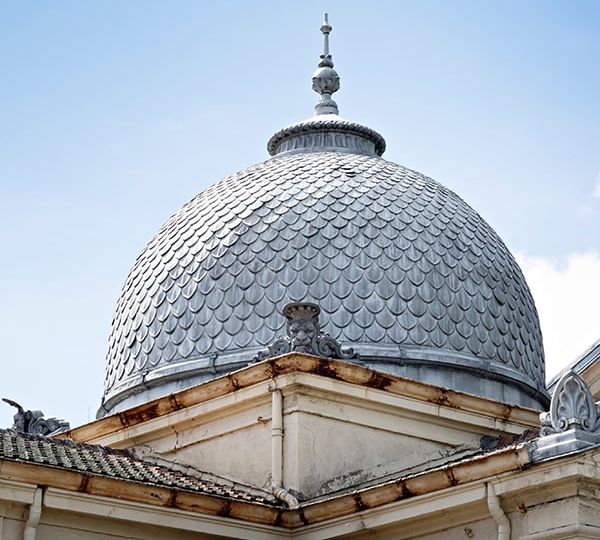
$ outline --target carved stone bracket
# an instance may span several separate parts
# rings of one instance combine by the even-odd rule
[[[17,409],[17,413],[14,416],[12,429],[19,432],[46,436],[68,430],[70,426],[68,422],[55,418],[44,418],[44,413],[38,410],[34,411],[24,409],[21,405],[14,401],[3,397],[3,401]]]
[[[600,402],[596,403],[587,384],[576,372],[570,370],[562,376],[557,385],[551,400],[550,411],[540,414],[541,428],[540,437],[534,446],[532,453],[534,460],[538,461],[591,447],[600,444]]]
[[[340,343],[330,336],[321,331],[318,319],[321,310],[316,304],[308,303],[289,303],[283,309],[283,315],[287,318],[286,330],[288,335],[276,338],[266,351],[259,352],[253,360],[258,361],[292,352],[299,352],[327,358],[342,359],[357,359],[359,355],[351,349],[342,349]]]

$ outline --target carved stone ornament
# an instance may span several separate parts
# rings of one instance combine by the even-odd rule
[[[292,352],[299,352],[327,358],[342,359],[358,359],[358,354],[351,349],[342,349],[341,345],[333,338],[327,334],[321,332],[318,317],[321,309],[315,304],[309,303],[289,303],[283,309],[283,314],[287,320],[286,328],[287,336],[276,338],[266,351],[258,353],[254,360],[258,361]]]
[[[600,444],[600,403],[596,403],[586,382],[575,372],[571,370],[564,374],[559,381],[551,400],[550,411],[540,414],[541,427],[540,437],[533,446],[531,453],[535,462],[596,446]]]
[[[71,427],[68,422],[55,418],[44,418],[44,414],[40,410],[33,411],[29,410],[25,411],[23,407],[15,401],[3,397],[3,401],[17,409],[17,413],[14,416],[12,429],[18,432],[45,436],[67,430]]]
[[[550,411],[540,415],[541,425],[541,435],[563,432],[575,428],[590,432],[598,432],[599,405],[595,403],[589,388],[583,379],[573,371],[569,371],[562,377],[558,383],[551,401]]]

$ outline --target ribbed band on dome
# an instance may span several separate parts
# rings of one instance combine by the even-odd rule
[[[371,156],[380,156],[384,153],[386,146],[384,138],[377,132],[363,125],[347,121],[335,115],[321,115],[300,123],[289,126],[274,134],[270,139],[267,145],[268,153],[273,156],[284,153],[297,152],[336,151]]]

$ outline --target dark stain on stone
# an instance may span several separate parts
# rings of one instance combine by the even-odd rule
[[[396,486],[400,489],[400,495],[395,499],[397,500],[409,498],[413,496],[413,493],[409,490],[404,481],[400,480],[401,481],[396,482]]]
[[[266,362],[269,368],[271,378],[273,378],[279,375],[281,370],[276,362],[272,360],[267,360]]]
[[[231,510],[231,502],[227,500],[224,500],[221,508],[217,514],[217,515],[222,517],[226,517],[230,514]]]
[[[172,410],[179,410],[183,407],[182,406],[177,400],[176,396],[173,394],[168,394],[167,398],[171,406]]]
[[[275,516],[274,526],[278,527],[281,526],[282,526],[282,510],[277,510],[276,517]]]
[[[502,408],[502,412],[497,417],[505,421],[508,421],[512,414],[512,408],[511,406],[507,404],[503,404]]]
[[[175,490],[171,490],[170,493],[169,497],[166,503],[166,506],[171,507],[176,507],[177,505],[177,493]]]
[[[331,378],[336,379],[341,379],[336,371],[336,370],[331,368],[331,363],[326,359],[321,359],[318,364],[314,370],[314,373],[320,375]]]
[[[393,382],[390,378],[380,373],[373,371],[369,379],[366,383],[367,386],[381,390],[386,389]]]
[[[141,407],[140,407],[124,411],[118,413],[119,418],[123,426],[127,427],[133,425],[155,418],[159,415],[159,402],[152,402]]]
[[[228,373],[227,378],[233,390],[238,390],[240,387],[240,385],[237,379],[230,374],[229,375]]]
[[[444,472],[449,481],[451,486],[454,486],[458,484],[458,481],[454,476],[452,468],[445,468]]]
[[[440,388],[437,391],[436,395],[431,398],[428,398],[427,401],[434,403],[438,405],[441,405],[453,408],[459,408],[455,403],[453,403],[449,396],[449,392],[445,389]]]
[[[86,492],[87,490],[90,477],[89,475],[83,475],[80,483],[77,489],[78,492]]]
[[[500,445],[500,438],[492,436],[486,435],[480,438],[480,448],[485,451],[491,451],[497,449]]]
[[[366,510],[370,507],[364,503],[360,494],[355,494],[353,498],[355,507],[355,510],[358,512]]]
[[[306,517],[304,514],[304,511],[301,507],[298,512],[299,512],[299,517],[302,522],[304,525],[308,525],[309,523],[308,519]]]

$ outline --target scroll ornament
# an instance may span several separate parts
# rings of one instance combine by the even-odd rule
[[[17,412],[14,416],[12,429],[21,433],[25,433],[37,435],[42,435],[46,436],[68,430],[70,426],[68,422],[55,418],[45,418],[43,412],[38,410],[33,411],[24,409],[20,404],[4,397],[3,401],[17,409]]]

